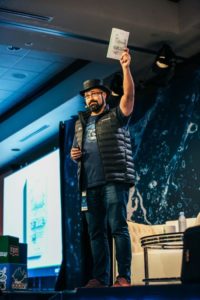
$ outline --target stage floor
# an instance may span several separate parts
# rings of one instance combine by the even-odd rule
[[[68,290],[60,292],[31,291],[1,292],[0,299],[2,300],[6,299],[7,300],[75,300],[73,299],[82,300],[94,299],[111,300],[115,300],[119,299],[128,300],[169,300],[173,299],[192,300],[196,300],[200,299],[200,284],[192,284],[188,285],[184,284],[161,285],[157,285],[153,285],[145,286],[135,286],[124,288],[108,288],[88,289],[82,288],[74,290]]]

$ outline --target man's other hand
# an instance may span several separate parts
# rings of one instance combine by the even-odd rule
[[[76,147],[72,147],[71,149],[70,156],[71,154],[71,159],[76,161],[80,159],[82,157],[82,153],[80,149],[81,148]]]

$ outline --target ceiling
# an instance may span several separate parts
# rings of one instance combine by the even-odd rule
[[[0,0],[0,172],[9,166],[19,162],[31,151],[36,150],[52,142],[58,134],[59,122],[69,118],[83,108],[83,102],[78,93],[82,86],[83,81],[90,78],[108,78],[119,69],[119,61],[106,58],[107,49],[112,28],[116,27],[130,32],[129,43],[128,43],[132,56],[132,70],[136,83],[147,80],[153,76],[151,68],[157,52],[164,42],[169,44],[180,61],[190,57],[198,53],[200,49],[200,0],[183,0],[179,1],[167,0],[112,0],[106,1],[86,0],[82,1],[78,0],[36,0],[32,1],[22,0]]]

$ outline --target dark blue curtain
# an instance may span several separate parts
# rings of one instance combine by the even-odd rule
[[[60,159],[61,181],[62,214],[62,226],[63,248],[63,259],[60,272],[58,278],[55,289],[58,290],[73,289],[82,286],[87,279],[89,266],[89,249],[86,228],[85,229],[84,216],[81,212],[81,200],[77,183],[77,164],[72,161],[70,157],[70,150],[72,145],[74,134],[74,127],[76,119],[75,117],[65,122],[60,122]],[[86,263],[87,265],[87,272],[86,269]]]

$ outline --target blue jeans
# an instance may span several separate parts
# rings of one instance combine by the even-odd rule
[[[119,276],[125,278],[130,281],[131,251],[130,238],[126,219],[127,217],[127,212],[126,208],[128,200],[129,188],[128,184],[114,183],[109,183],[104,185],[88,189],[87,192],[87,200],[88,210],[86,213],[86,218],[88,225],[88,232],[89,234],[93,259],[93,277],[108,285],[110,281],[110,259],[109,246],[107,234],[107,223],[110,227],[112,236],[114,238],[116,250],[116,258],[118,265]]]

